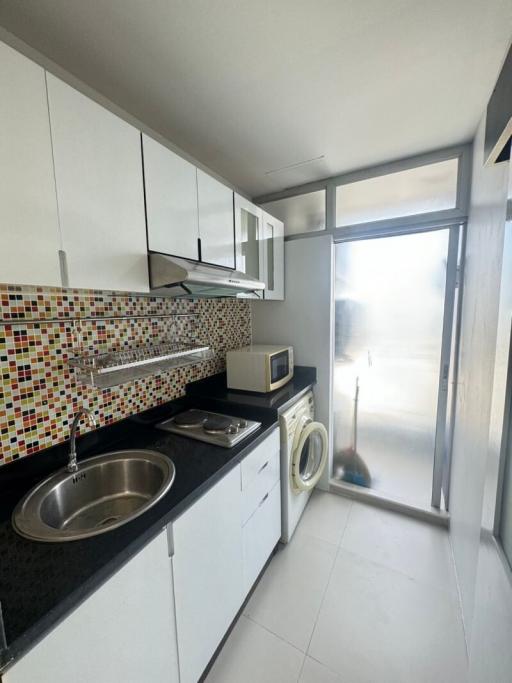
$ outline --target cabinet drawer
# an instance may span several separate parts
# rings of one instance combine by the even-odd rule
[[[260,467],[259,471],[248,487],[242,491],[242,525],[245,524],[258,507],[265,495],[269,493],[274,486],[280,479],[280,452],[276,451],[267,455]]]
[[[280,451],[280,434],[279,429],[275,429],[272,433],[247,456],[241,463],[241,472],[242,490],[247,489],[255,478],[259,475],[267,460],[276,453]]]
[[[243,576],[245,595],[250,590],[279,539],[281,535],[281,495],[280,482],[278,481],[244,527],[243,532]]]

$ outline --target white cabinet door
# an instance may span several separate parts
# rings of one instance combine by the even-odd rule
[[[262,216],[263,252],[265,289],[263,297],[267,300],[284,300],[284,223],[263,211]]]
[[[198,260],[198,215],[196,167],[153,139],[142,134],[148,239],[149,250],[185,258]]]
[[[201,261],[231,268],[235,268],[234,243],[233,205],[233,194],[232,190],[199,169],[197,169],[197,179],[199,222],[199,235],[201,243]]]
[[[17,663],[2,676],[3,683],[34,683],[38,681],[56,683],[115,683],[139,683],[146,681],[153,683],[179,683],[172,591],[172,567],[168,552],[167,538],[165,530],[132,559]]]
[[[58,252],[60,245],[45,78],[44,70],[6,45],[0,42],[0,282],[19,284],[61,286]]]
[[[140,135],[136,129],[52,75],[47,73],[49,106],[55,167],[57,197],[63,246],[66,253],[69,287],[140,292],[149,292]]]
[[[249,592],[272,552],[281,537],[281,484],[278,480],[272,488],[261,497],[256,510],[243,527],[243,570],[244,590],[245,596]]]
[[[262,235],[262,209],[236,193],[234,197],[235,223],[236,269],[260,281],[264,281],[264,259]],[[239,295],[243,298],[262,298],[254,294]]]
[[[221,641],[242,603],[242,531],[240,521],[240,466],[237,466],[200,499],[173,524],[174,546],[173,564],[180,675],[180,683],[196,683]]]

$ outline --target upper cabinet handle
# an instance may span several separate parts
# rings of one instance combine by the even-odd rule
[[[260,473],[268,466],[269,462],[268,459],[260,468],[258,471],[258,475]]]
[[[69,286],[69,277],[67,260],[67,256],[65,250],[59,250],[58,252],[60,272],[62,287],[67,289]]]

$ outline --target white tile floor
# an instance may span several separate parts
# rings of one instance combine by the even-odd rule
[[[206,679],[207,683],[382,683],[465,683],[467,665],[463,629],[447,532],[429,524],[323,492],[315,492],[290,544],[276,554]]]

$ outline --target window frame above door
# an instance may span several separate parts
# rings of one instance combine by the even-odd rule
[[[410,157],[312,182],[254,198],[254,203],[261,205],[274,201],[295,197],[325,189],[325,207],[326,229],[285,236],[286,241],[297,239],[312,238],[331,233],[335,242],[351,239],[362,239],[375,235],[385,236],[447,227],[466,222],[468,213],[471,176],[472,154],[472,144],[468,143]],[[451,159],[458,159],[457,184],[455,208],[400,216],[394,218],[338,227],[336,223],[336,191],[339,186],[432,164]]]

